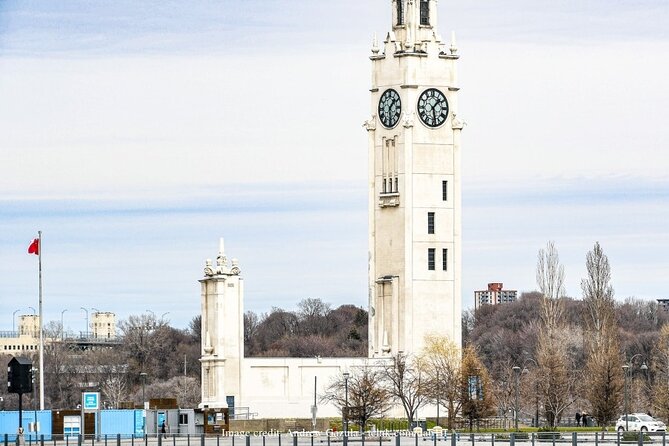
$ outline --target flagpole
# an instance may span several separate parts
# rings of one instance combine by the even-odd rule
[[[38,253],[39,275],[39,381],[40,403],[40,410],[44,410],[44,350],[43,327],[43,305],[42,274],[42,264],[41,260],[42,254],[42,242],[41,238],[42,232],[38,230]]]

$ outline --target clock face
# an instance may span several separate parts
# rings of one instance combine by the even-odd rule
[[[399,120],[401,109],[401,100],[399,95],[394,89],[387,89],[382,95],[379,102],[378,113],[380,120],[384,127],[389,128],[393,128]]]
[[[444,94],[441,91],[431,88],[424,91],[419,97],[417,106],[419,116],[423,123],[429,127],[437,127],[443,124],[448,115],[449,109],[448,102]]]

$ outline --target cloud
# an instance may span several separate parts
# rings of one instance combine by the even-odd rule
[[[24,253],[37,228],[44,230],[46,314],[54,320],[65,306],[76,323],[74,307],[92,305],[124,315],[151,310],[183,326],[199,309],[197,282],[204,259],[215,256],[218,236],[225,235],[231,256],[239,257],[246,280],[247,307],[260,312],[274,305],[289,307],[303,297],[321,297],[331,302],[365,305],[367,284],[367,135],[360,125],[369,115],[369,46],[374,30],[382,37],[388,29],[390,13],[387,1],[295,2],[256,0],[209,2],[126,2],[0,3],[0,135],[0,296],[2,314],[12,313],[11,302],[28,302],[36,296],[35,261]],[[463,135],[464,223],[464,307],[471,306],[473,291],[494,280],[522,290],[533,289],[536,251],[554,238],[567,266],[568,291],[577,297],[585,252],[599,239],[611,260],[618,296],[653,297],[665,288],[660,278],[667,265],[667,168],[669,77],[666,1],[523,2],[440,2],[440,30],[445,37],[455,28],[460,46],[460,114],[468,123]]]

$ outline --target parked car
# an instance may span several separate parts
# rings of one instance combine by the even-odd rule
[[[616,431],[623,432],[628,429],[630,431],[653,432],[661,432],[666,431],[666,425],[661,421],[655,419],[647,414],[641,413],[633,413],[627,415],[627,419],[624,415],[619,418],[616,423]]]

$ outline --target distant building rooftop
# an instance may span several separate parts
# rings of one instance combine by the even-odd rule
[[[475,310],[484,305],[494,305],[507,303],[516,301],[517,297],[517,290],[503,290],[503,283],[499,282],[488,283],[487,290],[474,291],[475,305]]]

